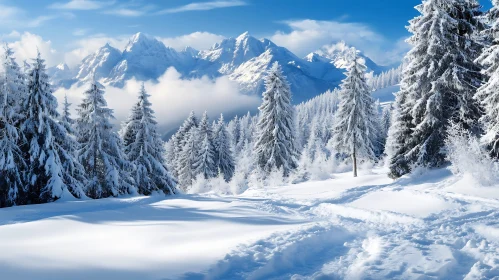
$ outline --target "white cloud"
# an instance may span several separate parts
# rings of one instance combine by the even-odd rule
[[[119,9],[110,10],[103,13],[107,14],[120,16],[129,17],[138,17],[146,14],[146,11],[142,10],[138,10],[126,8],[117,8]]]
[[[25,28],[36,27],[49,20],[56,18],[56,16],[52,15],[46,15],[34,17],[29,17],[26,12],[26,11],[17,7],[0,4],[0,25],[4,28]]]
[[[336,21],[320,21],[306,19],[308,20],[297,20],[283,22],[292,30],[288,32],[279,31],[270,37],[277,44],[286,47],[298,55],[303,56],[326,45],[343,40],[348,44],[353,46],[363,51],[364,53],[375,61],[382,64],[389,64],[400,61],[402,48],[398,51],[392,52],[392,49],[402,47],[403,44],[395,46],[382,35],[373,30],[367,25],[360,23],[355,23]],[[393,53],[398,53],[398,57],[393,57]]]
[[[103,12],[104,14],[108,14],[117,16],[128,17],[138,17],[146,15],[151,11],[157,8],[156,7],[156,6],[152,4],[142,5],[144,4],[141,1],[137,2],[128,2],[118,5],[112,9]]]
[[[202,50],[210,48],[214,44],[221,41],[225,38],[224,36],[211,33],[207,32],[195,32],[190,34],[169,38],[157,38],[161,41],[167,46],[171,47],[177,50],[180,50],[187,46],[193,47],[198,50]]]
[[[94,34],[94,35],[83,38],[76,41],[72,43],[74,49],[64,54],[64,60],[69,67],[74,67],[78,65],[82,60],[82,59],[91,54],[108,43],[112,46],[120,50],[124,49],[124,48],[128,42],[130,36],[126,35],[115,37],[110,37],[103,34]]]
[[[24,32],[20,37],[19,40],[11,43],[9,45],[13,50],[15,52],[15,56],[21,66],[24,60],[30,61],[30,59],[35,58],[37,54],[37,50],[39,50],[42,56],[46,61],[47,67],[53,66],[61,62],[62,62],[60,55],[53,49],[51,41],[44,41],[42,37],[28,32]]]
[[[90,29],[82,28],[78,28],[80,29],[76,29],[73,31],[73,35],[76,36],[83,36],[87,34],[89,30]]]
[[[21,37],[21,35],[18,31],[14,30],[12,31],[8,34],[4,34],[0,36],[1,39],[16,39]]]
[[[145,82],[146,89],[151,96],[151,100],[161,131],[165,132],[177,128],[180,122],[185,119],[192,109],[199,115],[207,109],[212,119],[221,113],[226,114],[244,112],[255,109],[260,101],[258,97],[245,95],[239,92],[237,83],[229,80],[226,76],[212,80],[205,77],[199,79],[183,80],[178,72],[174,68],[170,68],[158,79],[158,83],[151,82]],[[115,111],[115,117],[120,121],[125,120],[132,105],[136,102],[141,82],[134,80],[129,80],[123,89],[107,86],[105,96],[109,107]],[[60,101],[67,92],[69,101],[73,104],[73,111],[78,103],[79,104],[88,85],[80,86],[73,85],[70,89],[59,89],[54,93]]]
[[[191,11],[202,11],[215,9],[232,7],[241,6],[247,5],[247,3],[243,1],[239,0],[234,0],[232,1],[216,1],[196,3],[192,3],[182,6],[174,8],[168,9],[163,10],[158,12],[158,14],[162,14],[175,13]]]
[[[55,9],[70,10],[97,10],[111,5],[114,4],[114,1],[104,1],[84,0],[72,0],[68,2],[60,2],[54,3],[49,6],[49,8]]]

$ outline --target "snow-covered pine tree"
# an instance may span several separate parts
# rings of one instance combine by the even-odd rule
[[[20,138],[18,129],[20,105],[22,104],[22,98],[25,94],[24,80],[18,66],[12,56],[12,51],[6,45],[5,49],[4,66],[4,71],[0,89],[0,208],[10,206],[17,204],[20,198],[24,196],[24,172],[27,168],[27,166],[21,150],[18,145]]]
[[[194,165],[195,174],[203,174],[203,177],[206,179],[212,178],[217,176],[217,166],[215,160],[215,148],[213,142],[213,133],[208,118],[207,112],[204,113],[200,122],[199,125],[198,141],[199,149]]]
[[[57,110],[57,100],[53,95],[46,71],[44,62],[39,53],[37,57],[33,62],[32,67],[28,75],[28,95],[23,104],[24,118],[21,125],[21,133],[24,138],[23,144],[21,147],[28,165],[28,169],[26,173],[26,178],[25,195],[19,200],[19,204],[30,204],[51,202],[67,194],[70,187],[64,179],[64,160],[75,160],[70,156],[71,152],[65,149],[70,139],[66,130],[57,120],[59,117]],[[61,157],[61,155],[68,155],[68,157]]]
[[[129,153],[133,143],[134,143],[136,138],[138,127],[137,127],[141,119],[140,102],[136,102],[131,109],[128,118],[124,122],[119,133],[123,141],[123,145],[124,153],[127,154]]]
[[[91,84],[89,89],[85,91],[83,101],[78,107],[77,132],[77,137],[80,147],[78,154],[80,161],[84,167],[89,180],[85,188],[88,196],[92,198],[101,198],[123,194],[131,194],[136,192],[133,184],[133,180],[130,175],[131,164],[126,160],[126,156],[123,151],[121,140],[113,128],[111,121],[114,118],[112,109],[107,108],[107,103],[104,97],[104,87],[94,80]]]
[[[401,90],[396,95],[392,114],[390,127],[388,131],[387,142],[385,148],[385,152],[389,161],[389,167],[390,171],[388,175],[392,178],[397,178],[410,172],[411,168],[410,163],[405,154],[411,149],[408,143],[414,128],[413,119],[411,114],[411,110],[415,100],[409,99],[409,83],[414,82],[411,68],[406,68],[404,71],[404,78],[401,83]]]
[[[234,153],[238,152],[237,151],[236,148],[240,141],[241,135],[241,127],[240,120],[236,115],[233,120],[231,120],[227,126],[229,132],[231,136],[231,145]]]
[[[484,49],[477,61],[484,69],[482,72],[488,80],[478,90],[476,94],[476,98],[482,105],[484,109],[484,114],[480,120],[484,127],[485,133],[482,139],[490,151],[493,157],[499,158],[499,90],[498,92],[499,84],[499,0],[492,0],[493,8],[487,13],[487,17],[490,27],[484,31],[486,37],[491,41],[489,46]]]
[[[181,186],[185,189],[192,185],[192,181],[196,179],[196,173],[195,166],[198,155],[199,146],[198,148],[199,131],[197,127],[193,127],[184,134],[184,144],[177,159],[178,173],[178,179]]]
[[[13,50],[5,44],[4,49],[3,66],[4,78],[2,82],[3,83],[4,93],[10,96],[7,99],[8,105],[14,107],[13,115],[9,118],[17,124],[15,125],[20,126],[20,121],[22,118],[22,105],[27,96],[26,77],[21,69],[15,60]],[[0,100],[4,100],[1,96]]]
[[[215,160],[218,171],[219,174],[223,174],[223,177],[227,183],[232,179],[235,169],[235,165],[234,160],[231,149],[231,140],[224,121],[223,115],[221,115],[215,129],[214,134],[214,138],[213,142],[215,149]]]
[[[375,158],[374,149],[374,141],[377,137],[376,130],[376,125],[377,111],[375,113],[374,102],[370,94],[370,91],[365,79],[365,75],[366,67],[362,58],[356,57],[348,70],[347,77],[342,81],[339,108],[335,117],[336,121],[333,130],[333,144],[335,151],[346,154],[352,157],[353,165],[353,173],[356,178],[357,174],[357,159],[366,160],[371,160]]]
[[[157,132],[157,123],[154,116],[154,112],[151,107],[152,105],[149,100],[150,95],[145,90],[144,85],[142,85],[137,104],[133,108],[131,115],[128,122],[125,127],[125,131],[124,135],[133,135],[136,137],[130,142],[125,142],[124,149],[127,153],[127,159],[134,165],[133,178],[134,178],[138,193],[146,195],[160,191],[166,194],[175,194],[176,181],[171,176],[163,158],[164,150],[164,144]]]
[[[173,148],[173,155],[172,157],[173,161],[171,165],[175,166],[173,173],[174,177],[179,178],[179,170],[183,167],[178,164],[178,157],[186,143],[187,139],[186,136],[189,131],[193,128],[198,128],[198,121],[195,115],[194,111],[191,111],[188,117],[180,127],[178,131],[173,135],[171,139]]]
[[[23,173],[26,169],[26,163],[24,159],[23,154],[18,145],[19,138],[19,134],[12,117],[15,113],[14,107],[6,105],[10,103],[8,100],[9,96],[5,93],[1,95],[3,99],[0,103],[0,208],[14,205],[19,203],[19,198],[24,196],[24,180]]]
[[[63,108],[59,123],[65,128],[68,135],[67,140],[58,143],[63,148],[57,150],[62,162],[63,178],[67,185],[68,189],[72,195],[78,198],[86,197],[85,188],[87,181],[85,170],[77,158],[78,156],[79,145],[76,139],[74,127],[75,123],[71,116],[70,111],[71,103],[68,102],[67,95],[64,96]]]
[[[282,71],[281,67],[276,61],[269,71],[265,79],[265,85],[266,89],[263,95],[263,102],[259,109],[260,113],[257,128],[257,139],[255,145],[256,160],[257,164],[262,170],[268,174],[275,169],[282,169],[285,176],[289,176],[290,172],[297,168],[298,152],[296,145],[296,140],[294,108],[291,104],[291,94],[290,87]]]
[[[444,141],[449,123],[453,122],[462,125],[467,129],[477,132],[478,128],[477,122],[481,115],[481,109],[478,102],[474,98],[476,90],[480,85],[482,77],[478,66],[474,61],[480,53],[481,46],[476,40],[476,33],[484,28],[477,16],[481,14],[479,4],[474,0],[427,0],[415,8],[422,14],[410,22],[409,30],[414,35],[407,41],[414,47],[407,55],[408,64],[404,72],[405,80],[402,85],[401,91],[406,92],[414,127],[409,138],[398,148],[406,152],[401,162],[408,160],[409,165],[428,167],[438,167],[445,161]],[[391,176],[396,177],[408,172],[408,167],[399,168],[394,165]]]
[[[382,110],[379,120],[379,135],[380,137],[379,142],[382,148],[382,154],[386,156],[386,145],[388,136],[388,132],[391,124],[392,106],[391,103],[390,105],[384,107]]]

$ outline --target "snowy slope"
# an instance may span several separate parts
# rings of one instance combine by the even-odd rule
[[[364,58],[369,72],[374,72],[374,74],[378,74],[391,68],[392,67],[381,66],[377,64],[368,57],[363,54],[353,47],[347,45],[343,40],[337,43],[329,46],[325,46],[318,50],[308,55],[307,58],[315,55],[316,56],[321,57],[321,60],[326,60],[331,63],[336,67],[340,69],[346,69],[351,62],[355,54],[358,52],[358,56]]]
[[[180,196],[164,200],[160,197],[98,200],[94,201],[62,202],[0,209],[0,268],[5,279],[275,279],[491,279],[499,276],[499,187],[482,187],[470,178],[454,176],[446,169],[431,171],[423,175],[403,178],[394,182],[386,177],[385,170],[377,170],[365,171],[359,178],[352,178],[351,173],[335,174],[335,179],[280,187],[274,186],[261,189],[251,189],[239,196],[220,196],[213,194]]]
[[[129,79],[134,78],[141,80],[157,79],[160,76],[170,67],[175,67],[180,73],[184,73],[186,68],[193,66],[194,59],[192,50],[188,49],[184,52],[179,53],[172,48],[167,47],[161,42],[154,38],[139,32],[132,37],[122,53],[121,58],[114,67],[105,81],[111,85],[121,87]]]
[[[113,68],[118,62],[121,58],[121,52],[117,49],[112,47],[108,44],[105,45],[96,51],[96,52],[84,58],[81,64],[78,68],[79,69],[75,79],[82,82],[91,80],[95,77],[96,79],[100,79],[109,76]]]
[[[56,87],[57,86],[66,86],[66,84],[70,85],[70,84],[74,83],[74,78],[76,74],[76,70],[72,69],[70,69],[68,65],[64,63],[51,67],[47,68],[47,74],[50,76],[53,81],[57,81]]]
[[[343,72],[334,67],[326,62],[321,64],[317,63],[311,63],[297,57],[288,50],[274,45],[273,47],[269,48],[262,54],[242,64],[231,73],[229,77],[239,83],[244,93],[257,94],[264,92],[264,86],[263,79],[273,63],[277,61],[282,67],[285,75],[290,84],[293,95],[293,103],[300,103],[328,90],[335,88],[344,77]]]
[[[322,93],[337,86],[344,77],[342,69],[338,69],[329,59],[300,58],[285,48],[276,45],[268,39],[257,39],[246,32],[237,37],[225,39],[208,50],[198,51],[188,47],[180,52],[166,46],[155,38],[139,32],[133,36],[123,51],[119,51],[107,44],[84,59],[78,68],[78,72],[72,79],[73,83],[86,81],[95,75],[99,79],[103,78],[105,83],[122,88],[127,80],[134,78],[140,80],[155,80],[170,67],[174,67],[185,78],[198,78],[204,76],[212,78],[228,75],[230,79],[238,82],[243,93],[250,94],[261,94],[263,90],[262,78],[273,62],[278,61],[283,67],[284,73],[289,78],[294,95],[294,103],[298,103]],[[55,85],[60,85],[60,79],[58,75],[52,79]]]
[[[395,95],[400,89],[400,85],[394,85],[396,86],[391,86],[386,88],[380,89],[375,91],[371,94],[374,99],[375,100],[379,100],[381,104],[382,103],[390,103],[394,101],[395,99]]]

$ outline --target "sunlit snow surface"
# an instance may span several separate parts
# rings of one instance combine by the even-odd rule
[[[336,174],[334,179],[288,186],[251,189],[238,196],[219,196],[212,194],[173,197],[166,200],[160,197],[145,198],[108,199],[93,201],[69,201],[37,206],[14,207],[0,210],[0,270],[2,279],[314,279],[487,279],[499,277],[499,187],[481,187],[471,178],[453,176],[445,169],[403,178],[394,182],[386,177],[385,170],[376,169],[355,179],[348,173]]]

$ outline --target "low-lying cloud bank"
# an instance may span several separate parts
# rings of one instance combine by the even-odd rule
[[[254,111],[261,101],[259,96],[251,96],[240,93],[237,83],[230,80],[226,76],[213,79],[205,77],[187,80],[181,79],[181,75],[173,68],[169,68],[156,82],[150,81],[144,82],[146,90],[151,96],[150,100],[154,109],[162,133],[167,134],[177,129],[179,124],[187,117],[190,111],[194,110],[199,117],[206,110],[213,121],[220,113],[231,115],[244,113],[250,110]],[[128,115],[130,109],[136,101],[142,82],[132,79],[122,88],[107,86],[105,90],[105,96],[109,108],[114,109],[116,119],[120,122],[124,121]],[[74,85],[69,89],[60,88],[54,94],[61,103],[66,93],[72,106],[73,117],[76,117],[75,112],[76,107],[80,104],[83,97],[83,93],[88,89],[88,85]]]

